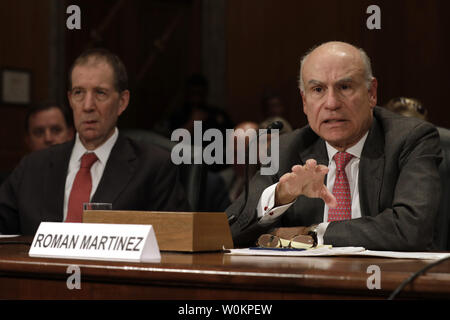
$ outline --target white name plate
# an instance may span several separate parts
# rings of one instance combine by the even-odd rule
[[[91,223],[73,223],[51,222],[42,222],[39,227],[35,235],[28,256],[37,257],[79,259],[137,262],[160,262],[161,258],[160,251],[152,225],[103,224]]]

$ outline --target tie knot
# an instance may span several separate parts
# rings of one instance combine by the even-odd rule
[[[334,157],[334,162],[335,160],[337,170],[340,171],[344,170],[347,165],[352,158],[354,156],[346,152],[337,152]]]
[[[98,160],[97,156],[93,152],[91,153],[86,153],[82,156],[81,161],[80,167],[90,169],[93,164]]]

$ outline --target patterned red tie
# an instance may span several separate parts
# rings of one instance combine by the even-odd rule
[[[66,222],[82,222],[83,203],[87,203],[90,199],[90,195],[92,187],[92,180],[90,172],[91,167],[98,159],[95,153],[87,153],[82,156],[81,161],[80,168],[74,180],[69,198],[68,205],[68,212]]]
[[[338,204],[336,208],[329,208],[328,215],[328,221],[333,221],[346,220],[351,219],[351,206],[352,204],[350,188],[347,176],[345,170],[345,168],[353,156],[351,154],[344,152],[339,152],[334,155],[334,160],[336,164],[336,176],[334,185],[332,193],[336,198]]]

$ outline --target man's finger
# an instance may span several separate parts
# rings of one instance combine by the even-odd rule
[[[288,173],[284,174],[284,175],[280,177],[279,182],[279,183],[283,184],[289,180],[290,180],[290,178],[292,174],[293,173]]]
[[[326,166],[322,165],[318,165],[316,168],[316,172],[324,174],[327,174],[329,170],[330,169]]]
[[[321,191],[320,198],[322,198],[327,206],[330,208],[334,208],[337,207],[337,201],[334,195],[330,192],[326,186],[323,186]]]
[[[305,165],[308,170],[314,170],[316,168],[317,164],[316,160],[312,159],[309,159],[307,160]]]

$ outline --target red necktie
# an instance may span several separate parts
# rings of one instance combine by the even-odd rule
[[[81,161],[80,168],[74,180],[69,198],[68,205],[68,210],[66,222],[82,222],[83,203],[87,203],[90,199],[90,195],[92,187],[92,180],[90,172],[91,167],[98,159],[95,153],[87,153],[82,156]]]
[[[338,204],[336,208],[329,208],[328,215],[328,221],[333,221],[346,220],[351,219],[351,206],[352,204],[350,188],[347,176],[345,172],[345,168],[353,156],[351,154],[344,152],[339,152],[334,156],[334,160],[336,164],[336,176],[335,181],[332,192],[336,199]]]

